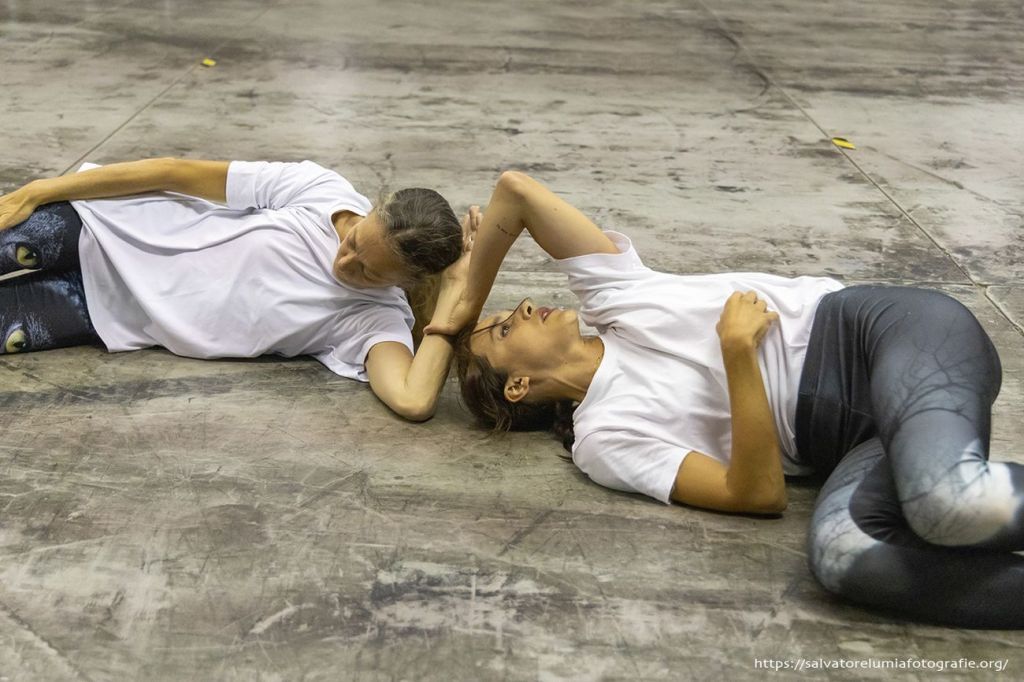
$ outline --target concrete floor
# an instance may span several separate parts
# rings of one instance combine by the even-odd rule
[[[787,275],[828,273],[849,282],[911,282],[941,287],[971,306],[994,338],[1006,365],[1003,391],[995,411],[994,456],[1024,462],[1024,288],[1022,132],[1024,124],[1024,9],[1018,1],[894,0],[888,3],[718,0],[544,0],[420,3],[397,0],[126,0],[112,1],[0,0],[0,191],[90,161],[107,162],[159,155],[317,161],[337,169],[372,197],[379,186],[437,186],[458,208],[484,201],[502,168],[529,170],[605,226],[629,232],[649,265],[674,272],[761,270]],[[363,385],[337,378],[311,359],[197,362],[156,350],[116,355],[82,348],[0,358],[0,680],[380,680],[757,679],[754,657],[829,659],[946,658],[1008,659],[1010,677],[1024,676],[1024,634],[930,628],[838,603],[809,577],[802,546],[815,488],[795,487],[783,519],[757,520],[671,507],[597,487],[558,456],[559,446],[538,433],[487,441],[469,428],[450,384],[434,421],[414,426],[391,416]],[[559,278],[532,244],[517,245],[491,300],[501,306],[525,295],[566,304]],[[827,674],[837,679],[902,677],[887,670]],[[858,149],[841,152],[828,142],[834,134],[851,139]]]

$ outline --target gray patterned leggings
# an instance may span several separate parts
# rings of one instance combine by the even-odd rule
[[[829,590],[855,602],[920,620],[963,627],[1024,628],[1024,557],[1012,553],[1024,549],[1024,465],[989,462],[990,410],[1001,383],[1001,365],[994,347],[975,317],[958,302],[940,292],[898,287],[857,286],[827,295],[818,307],[801,382],[797,413],[797,443],[801,457],[829,476],[816,503],[809,534],[809,562],[814,575]]]

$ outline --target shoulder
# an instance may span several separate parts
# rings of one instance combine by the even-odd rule
[[[558,266],[564,269],[582,268],[587,266],[614,265],[621,267],[625,265],[636,265],[643,266],[630,238],[624,234],[616,231],[607,230],[602,232],[610,241],[618,252],[612,253],[595,252],[558,259],[554,261]]]
[[[618,253],[593,253],[555,260],[556,267],[568,277],[569,288],[580,298],[585,307],[598,305],[598,300],[592,298],[600,292],[612,289],[618,289],[630,282],[645,280],[656,273],[645,266],[628,237],[620,233],[610,231],[605,233],[618,250]]]
[[[392,325],[399,323],[403,326],[411,327],[413,317],[411,308],[403,292],[395,286],[377,289],[357,289],[341,285],[344,292],[340,298],[336,313],[338,319],[361,322],[372,326],[377,324]]]

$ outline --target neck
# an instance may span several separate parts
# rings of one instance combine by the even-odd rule
[[[563,364],[560,372],[550,380],[552,385],[552,390],[559,400],[569,399],[577,402],[582,401],[586,394],[604,355],[604,344],[598,336],[580,337],[580,341],[571,348],[567,359]]]

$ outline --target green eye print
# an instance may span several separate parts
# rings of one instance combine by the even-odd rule
[[[37,252],[30,247],[23,245],[18,245],[16,249],[16,261],[22,266],[28,268],[33,268],[39,266],[39,257]]]
[[[4,350],[6,354],[11,354],[20,352],[26,348],[28,340],[24,330],[20,329],[16,329],[8,335],[4,342]]]

